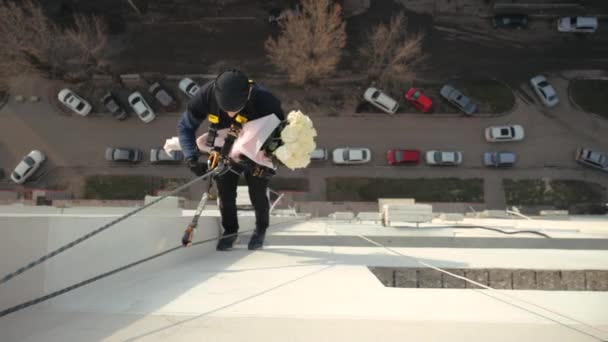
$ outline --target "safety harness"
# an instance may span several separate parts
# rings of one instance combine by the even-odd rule
[[[224,164],[224,171],[217,174],[220,176],[231,169],[239,174],[246,167],[250,167],[252,175],[256,177],[269,177],[275,174],[274,170],[265,167],[252,162],[247,165],[239,165],[230,159],[229,156],[236,140],[240,134],[244,125],[249,120],[244,114],[238,113],[234,118],[231,124],[223,146],[219,148],[215,146],[215,141],[218,135],[218,131],[220,126],[220,115],[209,113],[207,116],[209,123],[207,138],[205,144],[210,149],[210,153],[208,161],[208,165],[209,169],[215,169],[220,163]],[[219,113],[219,107],[216,103],[213,108]],[[253,80],[248,82],[253,85]]]
[[[219,123],[219,117],[215,115],[209,115],[210,121],[209,130],[206,145],[211,149],[208,164],[210,169],[217,167],[220,162],[225,163],[230,161],[229,155],[234,145],[235,140],[238,138],[243,126],[248,120],[244,115],[237,114],[228,132],[223,145],[221,148],[216,147],[214,143],[217,136],[217,131]]]

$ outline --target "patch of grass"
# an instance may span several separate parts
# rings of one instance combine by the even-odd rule
[[[553,205],[560,209],[567,209],[576,204],[589,204],[604,203],[605,190],[600,184],[585,181],[573,180],[554,180],[550,182],[551,188],[549,192],[550,199]]]
[[[272,189],[278,191],[309,191],[309,180],[306,178],[290,178],[274,177],[270,180],[269,187]]]
[[[492,80],[479,80],[477,81],[471,81],[463,82],[462,85],[464,94],[471,97],[476,102],[480,105],[486,105],[488,110],[492,113],[503,113],[512,109],[515,103],[515,99],[513,93],[509,87],[499,82]]]
[[[431,179],[423,178],[408,179],[353,177],[332,177],[326,179],[326,196],[328,201],[375,201],[379,198],[412,198],[420,202],[483,202],[483,179],[435,178]]]
[[[571,93],[574,101],[579,106],[585,111],[597,114],[602,116],[608,118],[608,93],[608,80],[573,80],[570,84]]]
[[[93,175],[85,177],[85,185],[84,198],[89,199],[124,200],[141,200],[147,195],[153,195],[155,190],[164,189],[171,190],[185,183],[189,180],[178,178],[166,178],[150,176],[132,175]]]
[[[531,205],[529,206],[541,205],[554,206],[556,209],[567,210],[574,214],[601,214],[606,212],[604,205],[606,194],[606,189],[599,184],[585,181],[575,180],[551,180],[548,185],[543,180],[537,179],[529,179],[519,180],[503,179],[503,185],[508,205]]]
[[[503,186],[507,203],[510,205],[545,205],[545,185],[543,181],[539,179],[527,179],[521,180],[503,179]]]

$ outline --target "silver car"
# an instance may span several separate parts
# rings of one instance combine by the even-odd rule
[[[161,147],[157,148],[150,149],[150,162],[153,164],[180,164],[183,159],[183,153],[180,151],[173,151],[170,153],[168,153]]]
[[[124,162],[137,163],[143,161],[143,152],[138,149],[134,148],[130,148],[118,147],[117,148],[111,147],[107,147],[105,151],[105,158],[107,161]]]
[[[366,148],[360,148],[347,147],[343,148],[336,148],[332,154],[334,164],[361,164],[369,162],[371,159],[371,153],[370,149]]]
[[[316,148],[310,155],[310,160],[313,161],[323,161],[328,159],[328,152],[326,148]]]
[[[556,90],[550,85],[545,77],[541,75],[539,75],[530,79],[530,83],[533,89],[537,95],[546,106],[551,107],[555,106],[559,103],[559,99]]]
[[[148,90],[156,99],[160,104],[166,107],[167,107],[173,104],[174,100],[172,96],[159,84],[161,83],[156,82],[150,86]]]
[[[476,112],[477,106],[470,98],[464,95],[454,87],[448,84],[443,86],[440,91],[441,96],[443,97],[452,104],[468,115],[471,115]]]
[[[516,161],[516,155],[512,152],[486,152],[483,156],[483,161],[485,166],[490,167],[510,167],[514,165]]]
[[[432,150],[426,152],[425,158],[428,165],[435,166],[455,166],[461,164],[463,159],[463,155],[462,152],[450,151],[440,151]]]
[[[575,159],[578,163],[607,172],[608,172],[608,153],[601,152],[592,150],[588,148],[579,148],[576,152]]]

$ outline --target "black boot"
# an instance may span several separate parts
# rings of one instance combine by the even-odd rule
[[[249,242],[248,247],[249,250],[256,250],[262,248],[264,243],[265,235],[265,231],[261,231],[255,230]]]
[[[220,239],[216,247],[216,250],[221,251],[226,251],[232,249],[233,245],[237,238],[237,237],[238,236],[234,235],[233,236],[227,237]],[[233,233],[227,234],[225,233],[222,235],[226,235],[235,234]]]

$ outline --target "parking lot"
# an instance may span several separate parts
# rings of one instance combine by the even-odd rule
[[[485,178],[486,204],[496,208],[505,207],[499,180],[505,177],[519,178],[534,177],[567,177],[592,181],[608,186],[608,178],[600,172],[584,168],[574,162],[573,154],[578,147],[587,146],[608,149],[608,137],[601,133],[607,131],[608,123],[597,117],[574,110],[567,100],[567,81],[557,77],[552,79],[563,100],[556,108],[546,109],[537,102],[527,104],[518,97],[514,112],[505,116],[481,118],[470,118],[462,116],[437,117],[433,116],[398,114],[393,116],[368,114],[355,118],[315,117],[315,125],[318,131],[317,146],[331,149],[338,147],[369,147],[373,153],[371,163],[359,166],[336,166],[329,162],[315,162],[306,169],[294,172],[282,168],[279,172],[280,177],[305,177],[311,180],[309,199],[322,200],[325,195],[324,178],[334,176],[380,177],[434,177]],[[149,125],[134,118],[121,122],[108,117],[70,117],[52,114],[53,109],[48,103],[22,104],[11,101],[1,110],[0,125],[14,128],[3,134],[0,158],[13,166],[33,145],[46,152],[49,160],[45,168],[53,172],[27,187],[63,186],[75,177],[91,174],[143,174],[170,177],[189,177],[189,170],[184,166],[152,166],[147,160],[150,148],[163,145],[165,139],[175,135],[176,115],[161,115]],[[387,166],[384,153],[391,148],[417,149],[423,151],[432,149],[460,151],[464,154],[462,166],[446,168],[431,167],[423,164],[416,166]],[[525,141],[498,144],[486,142],[483,135],[485,127],[504,124],[520,124],[526,129]],[[105,146],[125,146],[139,148],[146,153],[144,162],[133,166],[111,165],[103,159]],[[515,152],[519,158],[514,169],[494,170],[485,168],[482,163],[482,153],[495,150]],[[43,114],[46,110],[48,116],[41,120]],[[13,187],[5,182],[4,187]]]
[[[606,27],[589,37],[559,36],[545,20],[533,21],[527,31],[489,31],[486,20],[474,19],[460,22],[452,18],[437,17],[427,22],[421,14],[420,24],[427,27],[431,69],[423,72],[416,84],[435,101],[433,114],[421,114],[403,101],[403,94],[390,94],[401,101],[401,111],[394,115],[382,114],[368,106],[357,109],[359,94],[354,92],[349,97],[333,98],[330,94],[315,103],[306,100],[311,94],[292,96],[278,83],[273,84],[277,94],[287,94],[283,100],[285,110],[304,109],[313,119],[318,132],[317,145],[330,150],[339,147],[366,147],[372,149],[371,163],[357,166],[336,166],[329,161],[312,163],[308,168],[293,172],[281,168],[278,177],[309,178],[310,187],[307,200],[325,200],[325,177],[446,178],[480,178],[484,180],[485,204],[488,208],[503,209],[506,204],[501,182],[505,178],[558,178],[588,180],[608,187],[608,177],[603,173],[580,166],[574,160],[574,153],[578,147],[592,147],[608,152],[608,122],[592,114],[582,112],[569,101],[568,81],[585,73],[564,71],[574,69],[592,69],[606,62],[608,37]],[[81,193],[82,177],[95,174],[138,174],[177,178],[190,178],[190,171],[184,166],[156,166],[149,163],[149,148],[162,146],[167,138],[175,136],[177,119],[188,98],[177,89],[177,79],[168,79],[162,75],[158,78],[147,76],[137,80],[126,80],[122,86],[110,81],[98,81],[73,90],[84,93],[94,107],[93,114],[84,118],[68,112],[58,102],[55,94],[65,85],[60,82],[22,80],[12,85],[12,94],[42,96],[40,103],[17,102],[13,96],[0,111],[0,127],[11,127],[0,136],[0,166],[8,174],[21,158],[34,147],[47,153],[48,160],[38,175],[24,187],[12,185],[6,177],[0,185],[4,189],[59,188]],[[493,79],[506,86],[513,95],[510,110],[492,112],[491,104],[480,101],[480,116],[466,117],[438,96],[438,87],[447,82],[454,83],[466,93],[474,92],[466,84]],[[388,166],[384,155],[391,148],[458,151],[463,152],[463,163],[456,167],[431,167],[422,163],[416,166]],[[120,122],[112,118],[98,100],[110,89],[126,108],[126,99],[131,92],[139,90],[158,114],[155,120],[147,125],[133,115],[128,119]],[[544,108],[532,91],[527,80],[536,73],[545,73],[558,92],[560,103],[554,108]],[[487,143],[483,134],[487,126],[517,124],[524,127],[527,136],[522,142]],[[138,148],[145,152],[144,162],[134,165],[116,165],[103,160],[106,146],[120,146]],[[482,165],[482,154],[488,151],[508,151],[517,154],[517,164],[511,169],[490,170]],[[177,101],[171,107],[162,107],[147,90],[150,83],[159,80]]]

